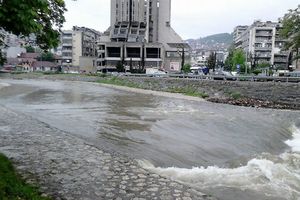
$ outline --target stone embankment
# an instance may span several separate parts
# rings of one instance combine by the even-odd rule
[[[125,79],[141,86],[141,88],[162,91],[167,91],[171,88],[180,88],[187,87],[200,93],[204,93],[209,96],[206,100],[218,103],[224,103],[243,106],[263,107],[285,109],[300,109],[300,84],[294,83],[263,82],[247,82],[225,81],[200,80],[186,79],[145,78],[125,77],[122,79]]]
[[[118,79],[137,85],[142,89],[167,92],[174,91],[181,88],[186,88],[190,91],[194,91],[200,93],[207,94],[208,96],[207,100],[212,102],[229,104],[243,106],[260,107],[284,109],[300,109],[300,84],[294,83],[266,82],[249,82],[227,81],[200,80],[192,79],[180,79],[160,78],[118,77]],[[22,78],[37,79],[59,80],[74,81],[79,81],[96,82],[102,79],[108,79],[103,77],[78,75],[51,75],[25,74],[21,74],[19,75],[5,75],[6,78],[14,78],[18,79]]]
[[[188,200],[195,199],[199,200],[204,199],[214,199],[179,183],[172,181],[150,172],[140,167],[137,162],[122,156],[109,153],[104,150],[95,147],[78,138],[56,129],[52,128],[45,124],[22,114],[0,107],[0,152],[4,153],[12,160],[16,167],[18,172],[30,183],[37,183],[40,187],[45,196],[50,196],[58,200],[98,200],[103,199],[108,200],[112,199],[116,200],[129,199],[137,200],[150,199],[163,199],[170,200],[177,199]]]

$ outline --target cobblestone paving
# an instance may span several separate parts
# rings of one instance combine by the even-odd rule
[[[0,151],[12,159],[17,169],[28,182],[38,183],[41,187],[42,192],[57,199],[87,199],[91,200],[102,199],[113,199],[117,200],[126,199],[140,200],[145,199],[180,199],[184,200],[197,199],[214,199],[205,195],[179,183],[164,178],[140,168],[136,162],[125,157],[111,154],[85,143],[85,141],[50,127],[46,124],[19,113],[0,107]]]

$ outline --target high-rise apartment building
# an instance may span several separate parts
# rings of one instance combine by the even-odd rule
[[[61,37],[61,47],[62,65],[66,67],[71,67],[75,68],[80,69],[80,67],[84,67],[86,65],[92,65],[96,66],[97,48],[97,42],[102,34],[95,30],[88,28],[84,27],[80,27],[74,26],[72,30],[67,30],[62,32]]]
[[[235,40],[235,45],[239,45],[241,44],[236,42],[237,40],[238,42],[241,36],[249,27],[250,26],[242,26],[240,25],[234,28],[233,37],[234,42]],[[241,46],[236,46],[239,47]]]
[[[171,0],[111,0],[111,24],[109,28],[101,39],[98,44],[98,66],[109,66],[113,67],[121,62],[125,65],[131,65],[135,67],[158,67],[163,68],[169,71],[176,71],[180,70],[181,62],[182,49],[188,48],[188,45],[184,43],[180,37],[171,27]]]
[[[279,31],[281,28],[281,24],[277,22],[273,22],[267,21],[268,22],[255,21],[250,27],[244,26],[239,26],[235,28],[234,35],[234,39],[235,47],[238,48],[243,49],[247,56],[248,62],[251,62],[256,65],[264,63],[269,64],[269,66],[272,66],[277,69],[287,69],[288,65],[288,53],[282,50],[286,41],[279,37]],[[242,32],[241,29],[246,29]]]

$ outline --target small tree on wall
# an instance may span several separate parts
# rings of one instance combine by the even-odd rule
[[[214,71],[215,71],[216,65],[216,52],[212,52],[209,57],[208,60],[208,68],[213,70]]]
[[[189,64],[185,64],[183,67],[182,71],[185,73],[190,73],[191,71],[191,65]]]
[[[118,62],[116,66],[117,72],[124,72],[125,70],[125,69],[121,62]]]

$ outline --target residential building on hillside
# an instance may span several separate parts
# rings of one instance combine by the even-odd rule
[[[76,71],[80,70],[84,71],[86,67],[94,67],[96,70],[97,48],[97,42],[102,34],[95,30],[88,28],[84,27],[80,27],[74,26],[72,30],[68,30],[62,31],[61,38],[61,47],[58,48],[59,53],[61,53],[62,59],[62,64],[64,68],[69,68]]]
[[[240,25],[234,28],[233,37],[233,38],[235,44],[238,39],[239,41],[239,39],[242,34],[243,33],[250,27],[248,26],[245,25],[245,26]]]
[[[28,46],[37,47],[36,42],[36,38],[34,34],[31,34],[27,37],[23,37],[15,35],[5,31],[2,29],[0,29],[0,34],[1,34],[3,38],[2,41],[4,45],[5,46],[0,47],[0,49],[5,57],[8,58],[16,58],[22,53],[26,53],[26,51],[25,47]]]
[[[243,49],[247,56],[247,61],[253,66],[261,64],[269,64],[270,67],[274,67],[276,69],[288,69],[288,52],[284,51],[283,52],[283,48],[285,43],[284,39],[280,38],[279,33],[280,27],[281,29],[281,24],[277,22],[273,22],[267,21],[268,22],[255,21],[252,25],[242,32],[238,31],[240,26],[237,27],[234,34],[236,35],[234,42],[235,44],[235,48]]]
[[[98,55],[97,64],[100,69],[108,67],[114,67],[119,63],[126,66],[131,66],[135,68],[155,67],[162,68],[168,71],[180,71],[182,63],[182,57],[186,56],[188,60],[188,52],[185,52],[189,47],[171,27],[171,0],[111,0],[111,25],[98,42]]]
[[[212,53],[216,53],[216,63],[217,67],[222,67],[225,61],[227,53],[227,51],[217,50],[218,49],[212,50],[200,49],[196,49],[191,52],[191,64],[197,66],[195,65],[199,66],[204,67],[202,66],[207,66],[209,57]]]

